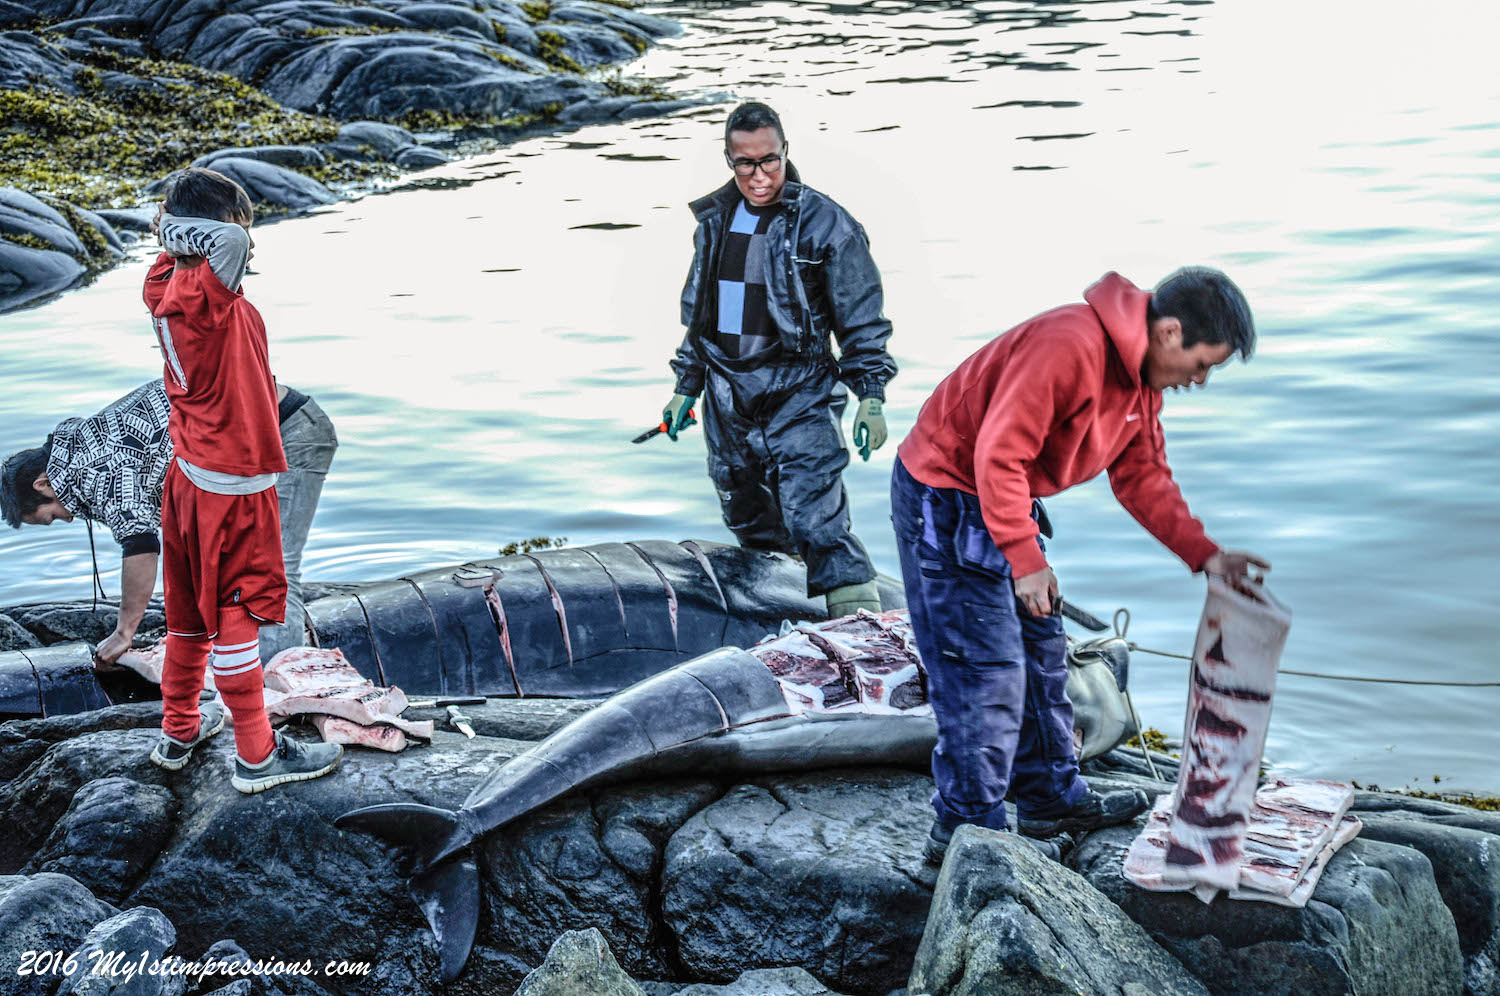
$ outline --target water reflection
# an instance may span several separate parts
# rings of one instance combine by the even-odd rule
[[[1488,67],[1497,11],[1467,6],[1461,31],[1435,17],[1372,15],[1372,5],[1106,0],[1089,3],[679,3],[661,10],[690,28],[631,68],[680,90],[768,99],[782,111],[802,175],[846,205],[868,230],[885,278],[899,364],[886,409],[897,441],[936,382],[977,346],[1026,315],[1071,299],[1108,268],[1148,284],[1188,260],[1224,266],[1248,291],[1263,333],[1255,362],[1223,371],[1206,392],[1168,397],[1166,424],[1176,478],[1215,536],[1269,555],[1278,592],[1297,612],[1286,664],[1303,670],[1460,680],[1488,678],[1500,629],[1494,496],[1500,488],[1500,353],[1493,340],[1495,278],[1500,277],[1500,81]],[[689,200],[723,184],[722,105],[527,142],[413,177],[398,192],[257,230],[257,269],[246,290],[265,312],[278,375],[319,398],[343,440],[306,555],[311,579],[360,580],[469,559],[526,536],[565,535],[580,543],[651,536],[724,538],[698,435],[630,446],[672,391],[666,362],[680,335],[676,302],[692,248]],[[1433,777],[1496,789],[1487,737],[1498,691],[1339,684],[1287,677],[1277,702],[1269,754],[1287,768],[1392,784]],[[42,309],[0,318],[6,361],[0,411],[7,450],[38,443],[59,418],[103,405],[161,368],[139,300],[140,261]],[[1050,505],[1060,534],[1051,551],[1068,598],[1100,615],[1127,603],[1141,644],[1179,652],[1191,641],[1202,589],[1094,483]],[[86,592],[89,554],[82,529],[61,526],[0,536],[0,602]],[[896,569],[885,498],[892,445],[847,471],[856,529],[884,570]],[[1134,670],[1137,703],[1154,726],[1180,727],[1185,680],[1177,664],[1141,655]]]

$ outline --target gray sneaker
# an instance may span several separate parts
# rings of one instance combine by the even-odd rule
[[[337,765],[343,753],[343,746],[326,743],[306,743],[294,740],[276,732],[273,752],[258,765],[250,765],[236,755],[232,786],[243,794],[254,794],[284,783],[314,779],[331,772]]]
[[[221,702],[216,699],[199,705],[200,727],[194,738],[187,742],[178,741],[163,732],[149,755],[150,762],[164,769],[174,771],[179,770],[187,764],[195,747],[219,733],[225,725],[225,712]]]

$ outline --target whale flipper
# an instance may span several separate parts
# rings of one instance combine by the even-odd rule
[[[413,876],[408,883],[410,893],[426,917],[437,941],[440,953],[442,983],[447,984],[455,980],[462,970],[470,953],[477,931],[480,903],[480,890],[477,865],[472,856],[445,861],[421,874]]]
[[[450,810],[414,803],[388,803],[353,810],[338,817],[334,822],[339,829],[365,833],[407,850],[415,859],[417,868],[421,871],[467,844],[469,838],[464,832],[458,813]]]

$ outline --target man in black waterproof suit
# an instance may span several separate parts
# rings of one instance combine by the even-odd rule
[[[671,365],[677,376],[675,393],[662,414],[670,439],[689,422],[689,410],[701,392],[710,475],[718,492],[725,521],[742,546],[798,553],[806,563],[808,595],[825,595],[830,617],[880,607],[873,564],[853,533],[841,473],[849,461],[840,421],[846,398],[840,380],[860,399],[852,433],[864,459],[885,441],[884,388],[897,369],[886,348],[892,326],[884,316],[882,287],[863,228],[827,195],[805,186],[786,157],[788,146],[779,116],[763,103],[745,103],[733,110],[725,126],[725,157],[735,176],[723,187],[691,204],[698,221],[694,257],[682,295],[682,319],[687,331]],[[839,356],[834,358],[829,334],[838,340]]]

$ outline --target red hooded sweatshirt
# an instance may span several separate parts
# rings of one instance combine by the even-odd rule
[[[144,299],[151,312],[165,362],[165,385],[171,407],[169,430],[176,454],[197,467],[232,475],[251,476],[287,470],[281,441],[275,383],[269,367],[266,331],[259,313],[240,291],[229,291],[206,263],[175,272],[173,257],[162,252],[145,280]]]
[[[1084,292],[1085,302],[1045,312],[1009,330],[972,355],[938,386],[921,410],[914,427],[897,452],[911,477],[929,486],[957,489],[979,497],[986,528],[1019,579],[1048,565],[1036,542],[1038,527],[1030,517],[1032,497],[1049,497],[1108,471],[1114,495],[1136,520],[1195,571],[1218,549],[1189,510],[1166,464],[1163,433],[1159,419],[1163,394],[1142,383],[1141,370],[1147,347],[1147,310],[1150,294],[1112,271]]]

